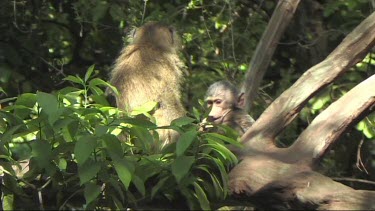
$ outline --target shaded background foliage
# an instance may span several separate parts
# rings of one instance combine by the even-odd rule
[[[189,111],[193,112],[193,106],[202,109],[200,102],[206,89],[212,82],[223,79],[228,79],[240,86],[255,48],[272,14],[277,1],[261,0],[240,0],[236,1],[218,0],[180,0],[172,1],[144,0],[88,0],[82,1],[60,0],[53,1],[41,0],[8,0],[0,2],[0,86],[5,92],[0,94],[0,98],[17,96],[22,93],[39,91],[50,92],[69,85],[69,81],[61,80],[68,75],[83,75],[89,66],[95,63],[97,77],[107,79],[113,62],[123,45],[127,43],[126,34],[136,27],[147,21],[161,21],[175,26],[184,40],[181,57],[186,64],[183,101]],[[272,100],[291,85],[305,70],[324,59],[350,31],[375,9],[374,0],[340,0],[336,1],[318,0],[303,0],[300,4],[295,16],[278,46],[259,92],[260,96],[256,101],[251,115],[257,118]],[[341,145],[335,148],[322,165],[322,171],[331,176],[353,177],[374,180],[375,168],[374,155],[375,119],[373,113],[355,127],[357,128],[341,138]],[[312,99],[291,127],[285,130],[279,141],[281,145],[288,145],[325,106],[337,99],[355,85],[375,72],[375,55],[371,52],[363,61],[355,66],[337,82],[322,91],[319,96]],[[358,164],[358,147],[364,141],[360,154],[364,166]],[[365,189],[372,189],[375,187],[359,183],[350,183]]]

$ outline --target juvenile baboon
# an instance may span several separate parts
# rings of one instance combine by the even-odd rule
[[[243,135],[246,130],[249,129],[254,122],[254,119],[242,109],[244,105],[243,93],[239,93],[236,87],[227,81],[220,81],[216,82],[209,87],[206,93],[205,100],[207,106],[210,110],[208,117],[202,122],[211,122],[217,124],[227,125],[237,131],[239,135]]]
[[[111,75],[110,83],[116,87],[120,94],[116,99],[117,107],[131,113],[133,109],[151,101],[158,102],[159,106],[153,114],[156,120],[157,126],[165,126],[170,124],[172,120],[185,115],[185,110],[180,100],[181,92],[182,70],[183,65],[178,57],[177,52],[180,47],[180,41],[174,29],[163,24],[154,22],[150,22],[135,30],[133,34],[133,40],[131,44],[123,48],[114,65]],[[178,133],[172,130],[165,130],[161,129],[158,131],[161,142],[160,148],[174,141],[178,138]]]

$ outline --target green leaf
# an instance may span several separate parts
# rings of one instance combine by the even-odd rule
[[[84,91],[75,87],[73,87],[67,86],[69,87],[65,87],[59,90],[58,93],[64,95],[71,93],[75,93],[77,92]]]
[[[63,127],[61,131],[63,136],[65,140],[65,141],[70,142],[74,140],[76,140],[76,134],[79,128],[79,122],[78,120],[74,120],[68,124],[64,127]],[[65,118],[64,120],[66,120]]]
[[[162,188],[169,178],[170,177],[165,177],[161,179],[157,182],[157,184],[152,187],[151,194],[151,199],[153,199],[154,198],[156,193]]]
[[[49,166],[52,159],[52,151],[51,146],[47,141],[41,140],[36,140],[31,144],[32,150],[32,157],[34,157],[37,162],[39,167],[43,168],[47,168]]]
[[[121,123],[127,123],[133,125],[140,126],[144,128],[148,128],[153,129],[157,128],[157,125],[148,120],[143,119],[139,118],[125,118],[120,120]]]
[[[118,138],[115,136],[111,134],[106,134],[102,136],[102,138],[104,141],[104,147],[108,152],[112,159],[117,159],[115,158],[120,157],[122,156],[124,152],[123,152],[121,144]]]
[[[204,191],[197,182],[195,182],[193,183],[195,192],[198,200],[200,204],[202,210],[211,210],[211,208],[208,200],[206,195]]]
[[[186,125],[188,125],[196,121],[195,119],[188,117],[179,117],[181,118],[174,119],[171,123],[171,125],[180,127]]]
[[[372,139],[375,135],[375,129],[373,128],[367,124],[366,123],[366,127],[363,129],[363,133],[368,139]]]
[[[209,140],[209,142],[212,144],[203,145],[206,146],[207,146],[215,150],[226,160],[227,160],[233,164],[237,164],[238,162],[238,160],[236,156],[228,149],[224,146],[214,142],[214,141]]]
[[[123,188],[122,190],[121,185],[122,183],[116,179],[114,179],[115,177],[108,179],[108,183],[106,183],[106,185],[110,185],[116,192],[115,193],[115,195],[117,195],[123,202],[125,198]]]
[[[94,178],[100,170],[101,168],[101,164],[90,159],[84,163],[79,166],[78,167],[78,175],[80,179],[80,183],[81,185],[84,184]]]
[[[89,88],[92,92],[94,97],[95,96],[100,95],[104,95],[104,91],[100,88],[97,86],[90,86]]]
[[[58,164],[57,164],[59,168],[61,171],[65,171],[67,167],[67,163],[66,159],[62,158],[60,158]]]
[[[41,92],[38,91],[36,97],[37,95],[37,101],[40,106],[42,109],[42,111],[46,113],[48,117],[49,123],[52,125],[60,116],[63,111],[64,110],[59,110],[59,103],[56,96],[47,93]]]
[[[95,103],[100,104],[100,106],[110,106],[110,105],[107,100],[107,98],[103,95],[92,95],[91,97]]]
[[[114,167],[121,181],[124,185],[127,190],[128,188],[130,183],[132,179],[132,174],[133,174],[135,169],[134,164],[127,160],[123,158],[118,158],[114,160],[113,161]]]
[[[197,135],[197,132],[194,130],[192,130],[182,134],[179,139],[177,143],[176,144],[176,155],[179,156],[183,155],[184,153],[193,142],[193,141],[198,139],[196,139]]]
[[[6,194],[10,194],[13,193],[17,195],[23,195],[25,194],[23,190],[20,186],[19,181],[17,181],[17,177],[6,174],[5,173],[2,177],[2,186],[2,190],[1,188],[2,193]],[[7,187],[5,188],[3,188],[3,187]]]
[[[1,110],[0,111],[0,117],[4,119],[8,122],[13,126],[18,125],[24,125],[24,123],[20,118],[13,114],[12,113]]]
[[[86,183],[84,189],[84,195],[86,202],[86,204],[88,204],[95,200],[99,195],[101,192],[101,188],[100,186],[93,183]]]
[[[131,113],[132,116],[136,116],[136,115],[148,113],[154,109],[158,104],[158,102],[157,102],[152,101],[148,102],[139,107],[134,108]]]
[[[15,109],[14,114],[23,119],[29,115],[30,115],[32,109],[36,103],[36,94],[26,93],[19,96],[14,104],[19,106],[21,105],[25,107],[23,108],[19,108],[15,107]]]
[[[87,71],[84,77],[84,82],[86,83],[92,74],[93,70],[94,72],[95,65],[94,64],[90,66]]]
[[[140,147],[147,152],[151,150],[151,146],[153,145],[154,139],[153,137],[147,129],[142,127],[136,126],[134,126],[130,128],[130,134],[138,138],[139,140],[135,142],[136,147]]]
[[[0,138],[0,143],[12,142],[11,141],[12,139],[14,134],[21,128],[26,126],[23,124],[20,125],[17,125],[9,128],[3,133],[5,134],[0,134],[1,140]]]
[[[229,190],[228,183],[228,173],[225,168],[225,167],[221,161],[220,159],[215,158],[211,159],[213,160],[215,164],[218,168],[220,173],[221,179],[223,183],[223,194],[225,198],[228,193],[228,188]]]
[[[2,210],[14,210],[14,194],[4,194],[2,198]]]
[[[216,175],[211,173],[208,175],[210,175],[214,189],[214,193],[216,197],[216,198],[220,198],[222,201],[225,197],[225,191],[224,191],[222,186],[220,182],[216,176]]]
[[[81,77],[75,76],[70,75],[63,79],[64,80],[71,81],[71,82],[82,85],[85,85],[84,81],[80,78]]]
[[[243,145],[239,142],[238,141],[233,139],[217,133],[206,133],[202,134],[203,137],[208,139],[215,140],[225,141],[226,142],[240,148],[243,148]]]
[[[109,126],[103,125],[96,125],[95,128],[95,135],[99,137],[104,135],[108,133]]]
[[[109,83],[99,78],[95,78],[91,80],[90,80],[89,84],[89,88],[94,87],[100,85],[102,85],[110,88],[115,94],[116,95],[117,95],[118,97],[119,93],[116,87],[113,86]]]
[[[122,203],[123,204],[115,195],[111,195],[111,197],[115,206],[115,210],[127,210],[123,207]]]
[[[57,111],[59,104],[56,96],[46,93],[38,91],[36,97],[37,97],[37,101],[41,108],[49,115],[54,113]]]
[[[86,162],[86,161],[90,156],[93,152],[97,144],[96,139],[94,136],[91,136],[87,135],[89,136],[84,136],[80,137],[75,146],[74,150],[74,154],[77,161],[78,165],[80,165]]]
[[[133,183],[137,189],[142,195],[143,196],[147,195],[146,194],[146,191],[144,181],[139,177],[135,175],[133,175],[132,180]]]
[[[172,167],[172,174],[175,176],[177,183],[180,183],[183,178],[184,177],[186,176],[195,160],[195,157],[193,156],[180,156],[176,158],[172,164],[171,169]]]
[[[360,121],[356,126],[356,128],[360,131],[365,130],[363,129],[367,126],[366,125],[364,120]]]

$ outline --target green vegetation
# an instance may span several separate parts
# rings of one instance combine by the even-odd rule
[[[226,135],[198,132],[198,125],[204,114],[201,100],[207,87],[217,80],[228,79],[240,86],[252,55],[275,7],[275,1],[178,0],[174,1],[146,0],[114,1],[106,0],[59,1],[37,0],[13,0],[0,3],[0,141],[0,167],[2,206],[3,210],[16,209],[81,209],[167,208],[211,209],[219,207],[215,203],[223,200],[228,196],[227,172],[239,161],[227,148],[228,144],[239,147],[236,135],[226,127]],[[154,140],[158,140],[157,127],[149,114],[156,104],[152,102],[131,115],[110,106],[103,92],[108,87],[114,89],[106,82],[113,62],[124,44],[128,43],[124,35],[144,22],[157,20],[174,25],[182,36],[183,44],[181,57],[186,65],[183,102],[189,112],[189,116],[175,120],[170,127],[181,133],[180,141],[159,152],[153,148]],[[300,4],[293,20],[279,43],[269,69],[266,74],[251,114],[256,119],[277,96],[292,85],[307,69],[324,59],[350,31],[375,9],[370,0],[340,0],[336,1],[304,0]],[[321,171],[330,176],[375,180],[375,114],[371,114],[358,123],[354,128],[341,138],[343,144],[333,149],[321,166]],[[375,56],[374,51],[333,84],[320,92],[318,96],[311,99],[298,118],[279,137],[279,145],[289,145],[315,116],[357,84],[375,73]],[[375,186],[354,182],[347,182],[351,187],[374,190]],[[26,174],[21,170],[25,167],[29,168]]]
[[[125,116],[116,108],[108,106],[100,87],[109,85],[99,78],[90,78],[94,68],[90,67],[84,78],[69,76],[64,79],[75,83],[77,87],[67,87],[52,94],[42,92],[21,94],[13,104],[0,111],[1,119],[1,163],[4,182],[3,195],[4,199],[3,204],[4,209],[54,209],[83,208],[87,209],[100,208],[110,208],[123,209],[128,206],[137,208],[139,203],[141,207],[153,200],[162,203],[184,199],[183,203],[177,206],[193,209],[210,209],[209,200],[223,200],[227,194],[227,171],[237,162],[237,158],[226,148],[225,144],[239,145],[235,139],[212,133],[199,133],[195,124],[196,119],[185,117],[173,121],[170,127],[180,132],[181,136],[177,143],[170,145],[161,152],[153,151],[153,141],[159,139],[154,131],[158,127],[142,114],[135,118]],[[29,159],[28,171],[25,175],[21,173],[23,166],[16,160]],[[147,114],[148,110],[139,109],[138,112]],[[126,138],[121,142],[118,137]]]

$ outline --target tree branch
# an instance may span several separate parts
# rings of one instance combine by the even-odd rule
[[[257,94],[258,89],[275,50],[282,34],[284,33],[285,29],[288,25],[293,16],[296,9],[300,1],[298,0],[280,0],[261,39],[258,44],[251,61],[249,67],[249,69],[246,74],[245,82],[241,90],[245,90],[245,110],[249,113],[251,105]]]
[[[375,12],[374,12],[351,32],[342,42],[325,60],[311,68],[306,72],[287,90],[280,95],[263,113],[249,130],[243,135],[242,140],[248,149],[254,148],[254,143],[258,151],[274,145],[274,138],[291,122],[292,122],[309,99],[313,97],[315,93],[322,89],[332,82],[352,66],[363,58],[366,54],[375,44]],[[250,144],[249,139],[252,139]]]
[[[307,128],[299,137],[295,143],[287,150],[289,155],[293,152],[294,161],[304,162],[309,165],[316,163],[322,158],[329,148],[331,146],[337,141],[339,137],[349,127],[358,121],[363,114],[368,112],[371,108],[374,109],[375,101],[375,75],[374,75],[355,87],[338,100],[332,104],[314,119],[312,123]]]

